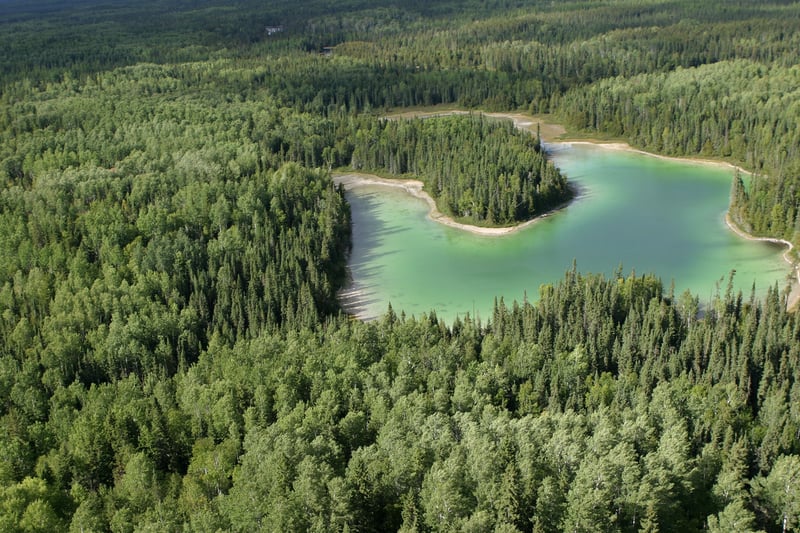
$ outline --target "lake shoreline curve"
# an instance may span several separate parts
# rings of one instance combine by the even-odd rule
[[[794,272],[794,276],[792,276],[791,287],[787,300],[787,310],[795,309],[800,301],[800,265],[793,261],[790,255],[794,249],[794,245],[790,241],[783,239],[771,237],[760,237],[750,234],[735,223],[728,212],[725,213],[725,222],[729,229],[742,238],[748,240],[766,242],[782,245],[786,247],[786,251],[782,254],[783,259],[788,263]]]
[[[435,222],[476,235],[494,237],[511,234],[526,228],[556,212],[565,208],[575,200],[581,197],[579,189],[571,185],[569,186],[574,195],[568,200],[548,211],[533,218],[512,226],[493,227],[479,226],[457,222],[451,217],[441,212],[430,194],[424,190],[424,183],[420,180],[404,178],[384,178],[373,174],[357,172],[333,173],[332,178],[336,185],[341,185],[347,190],[355,187],[373,185],[396,188],[401,189],[411,196],[425,201],[429,205],[428,218]]]

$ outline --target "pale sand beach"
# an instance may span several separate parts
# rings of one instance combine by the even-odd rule
[[[402,189],[407,193],[426,202],[429,207],[428,217],[432,220],[450,227],[469,232],[476,235],[487,236],[495,236],[506,235],[520,230],[529,226],[546,217],[555,210],[544,214],[514,226],[502,227],[484,227],[460,223],[439,211],[433,199],[423,188],[423,182],[411,179],[391,179],[369,174],[352,172],[352,173],[333,174],[334,183],[343,185],[346,190],[355,187],[369,185],[375,185]]]
[[[428,118],[458,115],[466,115],[473,114],[502,119],[510,119],[517,128],[535,133],[539,127],[542,140],[548,142],[554,141],[567,133],[563,125],[551,122],[545,117],[520,113],[508,113],[473,111],[446,108],[442,109],[431,108],[390,114],[385,117],[391,119]]]
[[[784,239],[765,237],[756,237],[746,232],[735,224],[727,212],[725,216],[725,221],[728,227],[735,233],[741,237],[748,240],[769,242],[783,245],[787,248],[783,255],[784,260],[789,264],[794,272],[792,279],[790,292],[787,299],[787,309],[791,310],[795,309],[800,301],[800,266],[794,262],[791,257],[791,253],[794,248],[792,243]]]
[[[542,135],[543,140],[552,144],[568,145],[579,144],[591,145],[601,147],[605,149],[630,152],[639,154],[663,160],[729,169],[738,171],[744,174],[750,174],[751,172],[747,170],[728,162],[724,161],[691,157],[666,156],[649,152],[634,148],[627,143],[619,142],[594,141],[585,139],[579,140],[563,140],[549,141]]]

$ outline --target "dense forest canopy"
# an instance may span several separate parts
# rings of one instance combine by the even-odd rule
[[[329,176],[332,168],[357,167],[420,177],[447,212],[482,223],[503,223],[530,217],[563,201],[567,185],[542,156],[538,139],[477,115],[402,122],[380,118],[389,108],[443,104],[487,110],[549,112],[577,130],[619,137],[657,153],[723,158],[756,172],[747,185],[734,181],[731,215],[752,233],[800,241],[799,63],[800,5],[787,1],[478,1],[184,1],[4,0],[0,10],[0,531],[768,531],[800,529],[800,324],[776,288],[761,300],[720,287],[711,302],[671,291],[650,275],[586,276],[574,268],[541,290],[539,302],[498,302],[488,323],[468,317],[447,325],[432,312],[416,318],[390,308],[381,319],[365,324],[341,315],[335,293],[343,285],[350,234],[349,206]]]

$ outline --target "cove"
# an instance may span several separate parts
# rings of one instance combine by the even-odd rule
[[[679,161],[581,143],[557,143],[546,145],[554,162],[580,190],[580,196],[568,206],[515,233],[501,236],[480,236],[429,220],[427,203],[396,188],[377,185],[357,185],[345,192],[352,209],[353,246],[349,262],[350,285],[339,294],[345,310],[367,320],[384,314],[390,302],[395,312],[418,316],[433,310],[448,322],[467,313],[484,321],[490,317],[495,297],[510,301],[537,298],[540,285],[558,282],[575,261],[579,271],[609,274],[622,267],[623,273],[654,273],[663,280],[666,291],[674,280],[676,295],[688,288],[704,302],[727,288],[729,273],[735,270],[734,287],[748,298],[754,283],[759,296],[776,283],[783,289],[791,271],[782,258],[783,248],[777,244],[744,240],[726,226],[724,217],[728,204],[733,170]]]

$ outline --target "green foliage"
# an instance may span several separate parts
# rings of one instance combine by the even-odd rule
[[[47,482],[39,478],[27,477],[18,483],[5,486],[0,496],[0,524],[5,532],[44,532],[65,529],[64,517],[71,511],[68,499],[57,488],[48,486]]]

